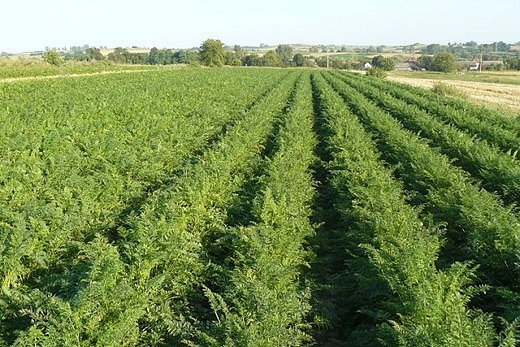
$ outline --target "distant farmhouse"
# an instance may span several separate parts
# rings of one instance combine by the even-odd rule
[[[458,61],[457,60],[456,65],[459,70],[464,70],[475,71],[479,69],[480,63],[474,60],[472,61]]]
[[[483,61],[482,64],[482,69],[494,69],[502,67],[503,63],[503,61],[497,60],[491,60],[489,61]]]
[[[475,60],[471,61],[457,61],[456,64],[459,70],[463,70],[476,71],[480,70],[481,66],[480,65],[480,60]],[[482,64],[482,69],[494,69],[503,65],[502,61],[496,60],[498,61],[483,61]]]
[[[401,63],[396,63],[395,66],[395,70],[398,71],[410,71],[417,70],[418,64],[419,64],[417,60],[413,59],[410,59],[405,62]]]

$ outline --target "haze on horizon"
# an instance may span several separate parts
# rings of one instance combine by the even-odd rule
[[[274,45],[285,43],[301,43],[347,45],[406,45],[416,43],[462,43],[470,41],[481,43],[491,43],[501,41],[512,44],[520,41],[520,0],[497,0],[492,3],[481,4],[468,0],[426,0],[422,1],[402,0],[389,1],[373,0],[369,3],[349,0],[336,0],[308,3],[293,0],[283,1],[265,0],[259,3],[252,3],[235,0],[186,2],[159,0],[150,0],[146,2],[92,0],[73,4],[64,0],[51,0],[44,2],[33,0],[27,0],[22,2],[9,2],[2,5],[3,18],[0,24],[0,52],[16,53],[20,52],[44,50],[46,46],[52,47],[89,46],[128,47],[189,48],[198,46],[208,38],[218,39],[227,45],[257,46],[261,43]]]

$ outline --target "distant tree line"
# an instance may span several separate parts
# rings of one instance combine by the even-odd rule
[[[504,64],[496,64],[484,65],[482,69],[505,69],[520,70],[520,51],[512,45],[500,41],[487,44],[479,44],[473,40],[465,43],[449,43],[448,45],[432,44],[426,46],[418,50],[414,50],[414,52],[423,54],[419,60],[423,68],[429,70],[434,57],[442,53],[449,53],[453,55],[456,61],[490,61],[501,62]]]
[[[121,64],[136,64],[159,65],[182,64],[201,64],[209,66],[221,66],[225,65],[234,66],[258,66],[281,67],[293,66],[297,67],[304,66],[315,66],[315,61],[304,56],[300,53],[293,54],[293,48],[289,45],[280,45],[274,50],[270,50],[261,56],[256,53],[247,53],[239,44],[231,48],[225,46],[220,40],[208,39],[202,43],[200,49],[180,50],[152,48],[149,52],[131,52],[126,48],[117,47],[105,57],[99,48],[90,47],[74,51],[63,56],[67,60],[92,61],[106,61]]]
[[[226,48],[220,40],[208,39],[201,44],[200,53],[200,63],[207,66],[221,66],[225,65],[236,66],[256,66],[285,67],[292,66],[296,67],[307,66],[313,66],[314,62],[305,58],[301,53],[293,54],[293,49],[290,45],[282,44],[278,45],[275,50],[270,50],[261,56],[255,53],[247,54],[243,48],[239,45],[235,45],[231,50]]]
[[[457,59],[466,60],[471,60],[476,56],[481,54],[486,58],[483,60],[494,60],[510,56],[512,45],[504,43],[502,41],[489,44],[479,44],[474,41],[470,41],[463,44],[449,43],[448,45],[430,44],[418,51],[423,54],[435,55],[441,52],[447,52],[453,54]]]
[[[117,47],[105,57],[102,53],[100,48],[85,46],[72,47],[68,54],[61,54],[65,60],[70,59],[85,61],[106,61],[122,64],[168,65],[173,64],[200,64],[208,66],[224,66],[294,67],[309,66],[328,67],[334,69],[363,69],[365,63],[370,62],[372,66],[387,71],[394,70],[396,63],[408,61],[409,57],[406,53],[423,54],[410,65],[411,69],[450,72],[462,67],[456,65],[455,61],[468,60],[501,61],[501,64],[489,65],[483,68],[488,69],[509,69],[520,70],[520,51],[512,49],[512,45],[500,41],[490,44],[477,44],[474,40],[463,44],[450,44],[446,45],[432,44],[426,46],[417,44],[402,47],[404,54],[391,57],[386,57],[379,53],[383,53],[387,47],[383,46],[356,48],[329,46],[314,46],[309,49],[310,55],[294,54],[292,46],[285,44],[281,44],[261,55],[255,52],[247,51],[239,45],[225,46],[220,40],[208,39],[202,43],[199,48],[184,50],[163,49],[153,48],[148,52],[131,52],[126,48]],[[311,54],[329,52],[330,56],[316,55]]]

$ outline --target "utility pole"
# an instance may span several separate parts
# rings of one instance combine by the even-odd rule
[[[327,48],[327,53],[326,57],[327,63],[327,70],[329,67],[329,48]]]

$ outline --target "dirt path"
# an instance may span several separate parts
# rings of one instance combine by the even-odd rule
[[[465,93],[471,99],[484,104],[510,108],[514,109],[516,111],[520,110],[520,85],[475,82],[446,80],[441,82],[454,87]],[[391,80],[416,86],[427,88],[431,88],[435,83],[439,83],[441,81],[436,80],[399,77],[393,77],[387,77]]]

